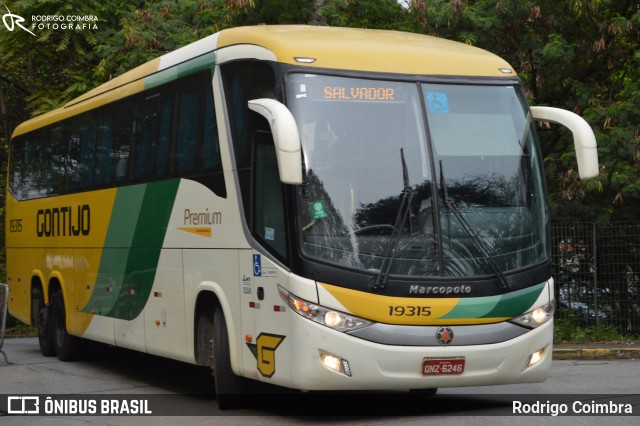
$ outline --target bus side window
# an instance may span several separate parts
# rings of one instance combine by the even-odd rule
[[[71,131],[71,125],[67,122],[59,122],[45,132],[49,137],[46,154],[46,159],[48,178],[48,190],[46,195],[59,195],[67,193],[75,189],[74,176],[77,176],[77,159],[79,155],[79,139]]]
[[[280,180],[275,148],[271,132],[257,131],[254,137],[253,152],[253,213],[252,230],[255,237],[259,239],[283,258],[287,259],[287,251],[283,189],[283,185]]]
[[[27,140],[23,137],[17,137],[12,140],[10,146],[9,181],[9,189],[14,196],[19,199],[22,199],[24,193],[28,193],[28,189],[25,187],[28,182],[27,177],[29,174],[28,158],[27,154],[28,150]]]
[[[204,130],[202,151],[202,167],[209,169],[213,168],[217,169],[220,168],[220,152],[218,140],[218,133],[213,101],[213,97],[212,93],[205,93],[204,98],[204,105],[203,128]],[[210,84],[206,84],[205,89],[211,92]]]
[[[38,198],[51,195],[61,195],[81,191],[179,176],[192,177],[207,186],[219,196],[227,197],[223,173],[211,83],[211,71],[207,70],[197,75],[188,76],[176,82],[171,82],[147,92],[143,92],[81,114],[18,137],[11,141],[10,189],[18,199]]]
[[[161,96],[158,123],[158,138],[156,154],[156,177],[163,177],[169,175],[169,165],[170,149],[172,137],[173,105],[173,98],[169,95],[168,91],[164,91]]]
[[[226,101],[228,106],[229,120],[230,127],[240,191],[247,223],[251,223],[252,219],[251,206],[253,202],[251,198],[252,173],[251,169],[255,150],[254,137],[257,131],[268,131],[270,127],[266,119],[248,108],[247,102],[252,99],[267,97],[275,97],[275,77],[273,69],[266,63],[254,61],[239,61],[223,65],[222,72]]]
[[[44,163],[43,156],[44,150],[43,131],[39,130],[26,135],[19,136],[11,141],[11,156],[9,174],[9,189],[16,198],[21,200],[25,199],[36,198],[46,195],[41,189],[45,183],[47,178],[47,172],[46,167],[41,167]]]
[[[196,167],[196,161],[198,154],[199,130],[202,114],[202,109],[200,105],[200,93],[196,85],[185,83],[179,90],[179,98],[177,106],[177,111],[178,115],[177,122],[177,146],[176,152],[178,172],[187,172],[195,171]]]
[[[104,185],[109,184],[112,174],[112,164],[114,155],[112,152],[112,135],[113,129],[111,108],[104,108],[99,110],[99,118],[97,132],[96,152],[95,175],[95,183],[98,185]]]
[[[134,127],[133,147],[135,156],[133,160],[135,163],[133,177],[136,180],[146,180],[153,176],[156,163],[155,158],[157,151],[158,104],[159,104],[160,93],[154,93],[152,94],[140,96],[136,106],[136,111]]]
[[[130,166],[129,162],[131,147],[133,136],[133,100],[127,99],[114,106],[112,118],[113,124],[111,152],[112,164],[110,184],[128,179],[130,175],[129,170]]]
[[[18,199],[23,199],[30,191],[30,183],[28,177],[35,174],[30,169],[29,147],[33,144],[25,136],[15,138],[11,141],[10,150],[9,177],[9,188],[12,194]],[[35,133],[31,135],[33,137]]]
[[[96,125],[90,113],[72,121],[70,139],[71,143],[75,145],[71,151],[72,155],[72,161],[77,165],[72,180],[74,189],[86,189],[92,187],[93,183],[95,163],[96,139]]]

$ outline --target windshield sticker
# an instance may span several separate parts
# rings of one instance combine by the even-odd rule
[[[322,200],[318,200],[310,203],[312,213],[313,217],[314,220],[326,218],[327,214],[324,201]]]
[[[427,100],[429,112],[440,113],[449,113],[448,98],[447,93],[439,92],[427,92]]]
[[[307,97],[306,90],[306,84],[300,84],[299,88],[299,92],[296,96],[296,98],[300,98]]]
[[[264,230],[264,236],[265,240],[271,240],[271,241],[275,240],[275,229],[270,227],[265,227]]]

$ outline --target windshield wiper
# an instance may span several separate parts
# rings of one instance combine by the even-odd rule
[[[405,159],[403,148],[400,151],[402,165],[403,179],[403,190],[401,194],[401,200],[393,228],[392,238],[390,242],[387,246],[384,254],[382,263],[372,288],[376,291],[381,291],[385,290],[388,284],[388,279],[389,271],[397,252],[397,248],[406,220],[410,216],[411,208],[411,202],[414,194],[409,182],[408,170]]]
[[[442,189],[442,197],[445,205],[454,215],[462,226],[466,233],[470,236],[472,241],[478,250],[480,251],[494,273],[499,282],[500,288],[503,290],[510,290],[512,287],[508,280],[495,261],[491,256],[483,241],[475,232],[472,227],[458,208],[453,200],[449,198],[444,173],[442,160],[439,161],[440,171],[440,177]]]

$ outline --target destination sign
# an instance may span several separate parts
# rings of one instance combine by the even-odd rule
[[[294,74],[289,77],[290,87],[294,89],[291,94],[293,99],[298,100],[308,99],[316,101],[341,102],[384,103],[403,103],[415,98],[417,94],[416,85],[411,83],[354,78],[333,77],[308,74]]]
[[[372,101],[396,101],[396,92],[394,88],[388,87],[356,87],[334,86],[325,86],[323,89],[323,93],[324,99],[331,100],[349,100]]]

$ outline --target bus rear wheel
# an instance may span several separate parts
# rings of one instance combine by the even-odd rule
[[[54,343],[53,330],[51,318],[51,306],[45,306],[42,290],[38,286],[32,289],[31,307],[34,317],[33,325],[37,328],[39,345],[42,355],[48,357],[57,355],[56,354]]]
[[[230,360],[229,339],[226,322],[222,309],[218,307],[215,312],[214,317],[214,330],[211,355],[212,354],[211,366],[214,379],[216,397],[218,405],[221,410],[240,408],[247,405],[245,393],[245,380],[233,373]]]
[[[53,332],[52,334],[55,351],[59,360],[64,361],[69,361],[73,359],[77,356],[77,347],[78,345],[77,338],[68,334],[66,327],[66,315],[63,294],[59,288],[54,295],[53,299],[52,316],[51,321],[53,324]]]

